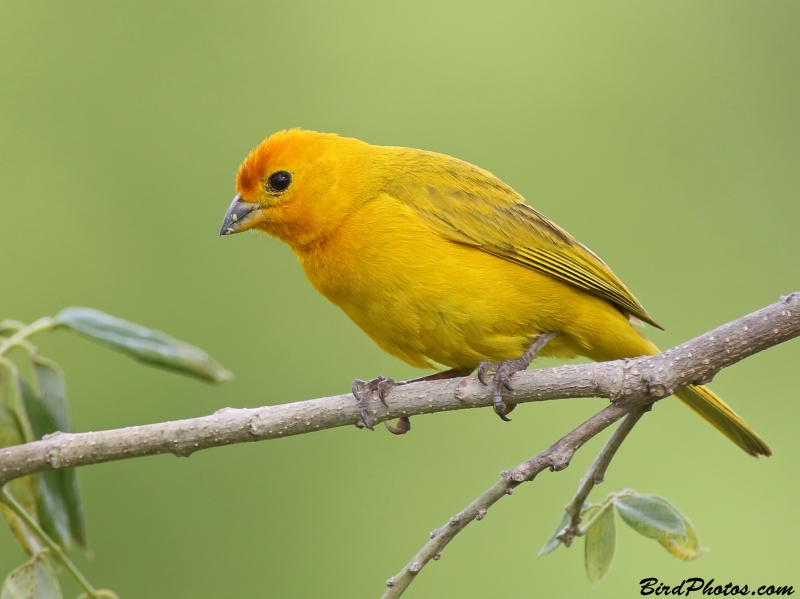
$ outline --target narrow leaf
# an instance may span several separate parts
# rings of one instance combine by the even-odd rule
[[[43,472],[51,496],[47,497],[43,492],[43,499],[50,505],[59,504],[66,511],[70,538],[86,551],[87,545],[85,523],[75,468]],[[56,430],[69,433],[73,431],[64,375],[59,365],[38,355],[34,362],[41,403]],[[42,429],[42,434],[49,434],[55,431]]]
[[[122,352],[140,361],[193,376],[209,382],[223,382],[234,376],[203,350],[197,347],[177,340],[162,332],[150,329],[90,308],[72,307],[61,311],[56,317],[56,322],[60,325],[71,329]]]
[[[0,402],[11,410],[16,417],[20,430],[22,434],[23,442],[30,442],[36,440],[27,414],[22,396],[21,381],[18,370],[15,364],[5,359],[0,365]]]
[[[38,516],[35,487],[33,477],[29,475],[11,481],[7,484],[6,489],[22,508],[38,521]],[[28,528],[11,509],[0,503],[0,512],[6,521],[12,533],[19,543],[23,551],[31,555],[41,548],[38,538]],[[23,439],[18,422],[14,414],[5,405],[0,405],[0,448],[21,444]]]
[[[76,475],[74,469],[57,469],[36,474],[36,497],[40,524],[46,533],[63,547],[65,551],[70,551],[73,540],[85,549],[85,526],[77,486]],[[25,406],[30,419],[34,434],[37,440],[57,430],[53,417],[40,397],[26,381],[22,380],[21,384]]]
[[[56,430],[64,432],[73,432],[71,416],[67,393],[65,378],[62,369],[53,361],[38,355],[33,359],[33,365],[40,398],[53,420]]]
[[[650,495],[637,495],[618,499],[614,504],[623,520],[633,529],[646,537],[654,539],[687,539],[686,528],[682,519],[665,501],[658,497]]]
[[[538,553],[538,556],[547,555],[557,548],[562,543],[557,537],[567,525],[570,519],[568,514],[564,512],[556,528],[547,542]]]
[[[10,362],[2,362],[0,365],[0,404],[9,407],[13,407],[12,398],[13,389],[11,388],[12,378],[16,378],[16,366]]]
[[[33,559],[20,566],[10,573],[4,582],[0,594],[0,599],[62,599],[62,593],[56,576],[44,553],[40,552],[35,555]]]
[[[36,498],[39,516],[39,522],[43,530],[55,541],[67,551],[71,548],[71,538],[68,511],[60,489],[64,471],[55,470],[34,475],[36,482]],[[35,438],[39,440],[45,435],[55,431],[55,426],[51,417],[44,405],[34,390],[26,381],[21,380],[21,388],[26,410],[31,422]]]
[[[616,545],[616,530],[613,510],[609,504],[601,513],[591,526],[586,530],[585,551],[585,565],[588,578],[592,584],[598,584],[609,572],[613,561]]]
[[[709,549],[701,545],[698,534],[695,528],[686,516],[673,504],[664,499],[662,499],[682,520],[686,530],[686,540],[678,539],[661,539],[657,542],[671,554],[685,561],[693,561],[709,551]]]

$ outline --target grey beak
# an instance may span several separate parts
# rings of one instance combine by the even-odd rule
[[[248,223],[248,216],[260,206],[258,204],[250,203],[243,201],[241,195],[237,194],[230,205],[224,217],[220,231],[220,236],[228,235],[240,232],[248,229],[253,225]]]

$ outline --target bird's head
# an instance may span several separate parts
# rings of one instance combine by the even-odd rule
[[[295,129],[273,134],[254,149],[241,165],[236,180],[236,194],[223,220],[220,235],[227,235],[253,229],[259,230],[281,239],[295,248],[314,242],[334,230],[339,223],[366,198],[371,176],[373,147],[359,140],[311,131]]]

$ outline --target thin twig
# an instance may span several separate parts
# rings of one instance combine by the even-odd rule
[[[446,545],[473,520],[482,520],[490,507],[505,495],[510,495],[515,487],[524,482],[533,480],[542,470],[560,471],[568,466],[574,454],[581,446],[627,413],[630,409],[618,404],[611,404],[566,435],[553,445],[512,470],[501,473],[500,480],[463,510],[451,518],[447,524],[431,533],[431,539],[401,572],[387,581],[387,589],[382,599],[395,599],[401,596],[423,567],[432,559],[438,559]]]
[[[651,409],[651,405],[637,407],[627,414],[625,418],[610,437],[598,455],[595,461],[582,480],[578,490],[570,503],[565,506],[565,511],[570,517],[570,521],[563,531],[557,537],[565,546],[569,547],[575,536],[581,536],[585,532],[580,528],[581,518],[581,510],[592,489],[597,485],[603,482],[606,470],[623,442],[644,414]]]
[[[169,453],[185,457],[198,450],[238,443],[273,439],[355,424],[361,419],[357,405],[351,394],[252,409],[223,408],[211,416],[89,433],[56,433],[41,440],[0,450],[0,486],[17,477],[52,469],[81,466],[150,455]],[[708,382],[720,370],[758,352],[800,335],[800,293],[795,293],[779,302],[716,329],[689,342],[660,354],[621,361],[566,366],[517,373],[513,378],[514,389],[503,397],[508,404],[569,398],[606,397],[629,409],[659,400],[692,383]],[[491,391],[473,377],[417,383],[390,389],[386,397],[388,408],[375,398],[369,408],[370,421],[374,423],[406,416],[492,405]]]
[[[99,597],[98,592],[78,569],[65,553],[60,546],[47,535],[36,520],[23,508],[22,508],[5,488],[0,488],[0,502],[9,507],[25,524],[50,551],[54,556],[65,568],[84,590],[86,595],[92,599],[96,599]]]
[[[0,356],[4,354],[16,345],[29,337],[37,333],[52,329],[56,326],[56,321],[51,317],[43,317],[28,325],[20,329],[0,343]]]

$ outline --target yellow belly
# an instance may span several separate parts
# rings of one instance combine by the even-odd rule
[[[582,354],[596,360],[634,356],[654,352],[656,348],[631,326],[626,317],[609,302],[548,276],[471,247],[446,240],[421,221],[412,209],[387,196],[381,196],[350,215],[333,235],[312,249],[295,250],[311,283],[329,300],[338,306],[384,350],[416,367],[475,368],[481,360],[513,359],[523,353],[536,335],[546,332],[560,333],[541,354],[567,358]]]

